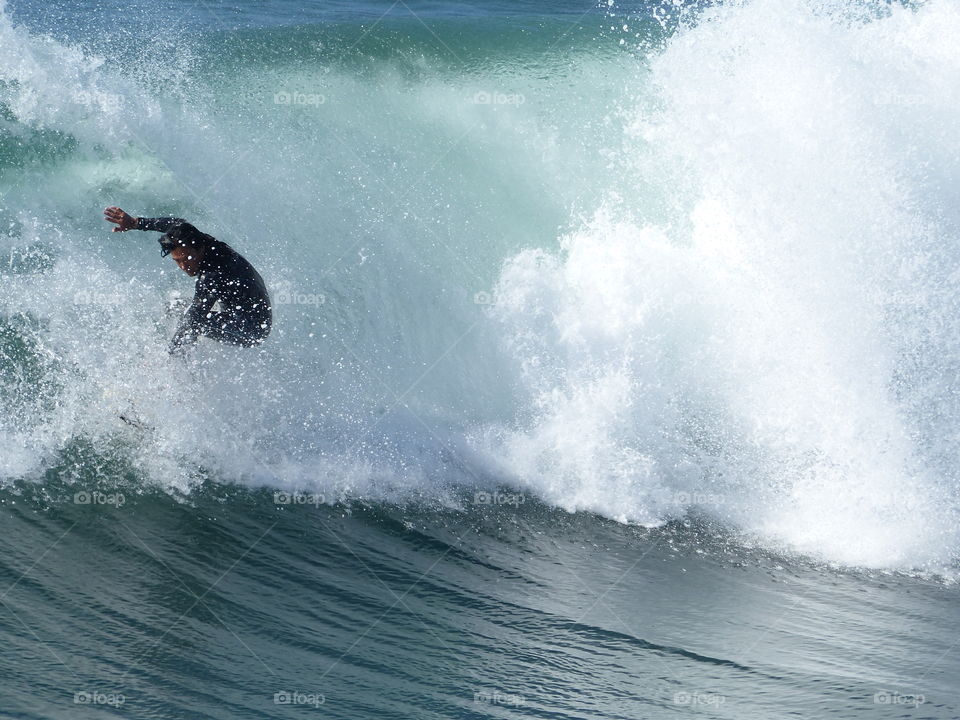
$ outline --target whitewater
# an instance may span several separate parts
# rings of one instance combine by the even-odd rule
[[[492,476],[570,510],[589,510],[632,523],[657,524],[698,507],[766,541],[845,563],[898,567],[944,565],[957,556],[956,401],[948,387],[957,365],[956,136],[951,132],[957,62],[944,29],[959,23],[952,5],[937,3],[868,20],[811,12],[801,3],[762,3],[723,7],[678,36],[646,68],[632,52],[582,53],[557,77],[538,78],[479,59],[469,73],[418,65],[412,49],[400,47],[397,60],[373,58],[362,72],[320,40],[294,36],[295,52],[272,55],[254,37],[231,41],[215,59],[174,45],[168,53],[200,70],[160,65],[161,84],[150,56],[127,71],[83,50],[25,32],[3,15],[5,97],[12,152],[4,183],[7,266],[3,297],[7,342],[22,344],[16,372],[43,380],[5,395],[2,458],[6,477],[35,476],[73,437],[108,443],[118,430],[103,388],[152,409],[159,435],[131,449],[130,462],[149,480],[186,488],[198,465],[227,478],[341,495],[397,498],[412,490],[444,499],[451,484],[488,484]],[[150,239],[106,236],[97,210],[115,202],[140,213],[185,215],[259,260],[275,292],[279,322],[273,343],[256,357],[211,347],[202,380],[172,383],[154,326],[166,294],[191,289],[150,255]],[[299,93],[303,103],[277,104],[284,94]],[[263,64],[240,63],[264,51]]]

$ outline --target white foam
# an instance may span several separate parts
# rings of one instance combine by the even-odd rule
[[[955,311],[960,262],[952,234],[956,226],[958,60],[942,43],[960,29],[960,8],[938,1],[867,21],[830,12],[840,4],[762,0],[722,5],[673,38],[651,69],[664,106],[660,112],[638,109],[625,150],[625,170],[611,187],[611,197],[627,198],[637,176],[684,177],[669,225],[644,225],[641,204],[616,199],[565,241],[561,254],[526,251],[507,261],[496,293],[501,302],[493,311],[526,379],[527,400],[513,424],[487,436],[486,442],[521,481],[558,504],[641,522],[662,521],[695,505],[762,539],[839,562],[877,566],[944,564],[957,555],[955,469],[957,404],[944,382],[960,364]]]

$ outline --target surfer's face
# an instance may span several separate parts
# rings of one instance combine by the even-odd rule
[[[198,275],[200,263],[203,253],[203,249],[178,247],[171,252],[171,256],[180,268],[182,270],[192,277]]]

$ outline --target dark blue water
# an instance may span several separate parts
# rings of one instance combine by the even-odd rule
[[[957,613],[955,590],[932,582],[868,572],[844,572],[744,549],[705,529],[683,524],[652,532],[539,506],[464,512],[386,506],[294,507],[275,504],[273,494],[210,484],[181,501],[149,490],[114,504],[75,506],[66,488],[48,480],[46,491],[29,487],[3,493],[3,696],[7,717],[65,717],[252,718],[321,713],[326,717],[457,717],[636,718],[696,713],[710,717],[956,717],[956,659],[950,656]]]

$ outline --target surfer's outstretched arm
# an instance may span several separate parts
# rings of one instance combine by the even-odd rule
[[[186,222],[183,218],[169,217],[148,218],[140,217],[136,219],[136,229],[144,231],[156,231],[166,233],[173,228]]]
[[[182,218],[169,217],[149,218],[132,216],[118,207],[113,206],[104,209],[104,217],[106,221],[114,223],[117,227],[112,228],[112,232],[122,232],[134,229],[145,231],[156,231],[165,233],[174,227],[185,222]]]

